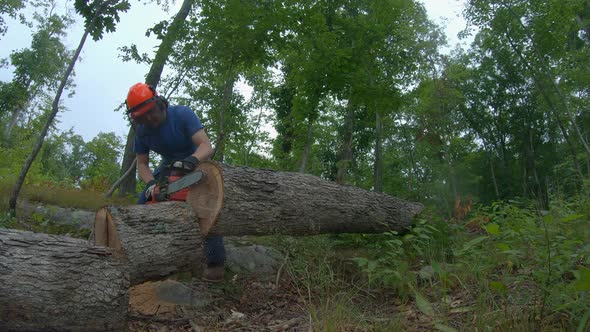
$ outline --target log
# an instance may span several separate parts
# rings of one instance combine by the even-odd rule
[[[282,172],[244,167],[223,165],[224,187],[225,192],[224,205],[219,217],[217,228],[211,232],[226,235],[268,235],[273,234],[308,235],[326,233],[379,233],[390,230],[401,232],[409,227],[413,219],[423,208],[422,204],[410,202],[384,194],[373,192],[350,186],[344,186],[312,175],[292,172]]]
[[[0,228],[0,331],[127,331],[127,315],[129,280],[126,261],[111,248],[89,246],[87,241],[67,237]]]
[[[223,176],[215,176],[223,182],[224,198],[221,206],[218,195],[210,192],[220,190],[210,182],[205,186],[201,183],[190,188],[188,202],[163,202],[159,204],[112,207],[101,209],[97,214],[94,231],[95,243],[123,251],[128,258],[130,266],[130,280],[132,285],[151,280],[160,280],[176,272],[190,270],[203,261],[202,246],[204,233],[230,236],[283,234],[292,235],[311,235],[325,233],[377,233],[390,230],[403,231],[409,226],[414,216],[422,210],[422,204],[409,202],[383,194],[372,192],[349,186],[342,186],[310,175],[263,170],[245,167],[222,165]],[[205,201],[214,203],[204,205],[200,200],[204,195],[213,196]],[[211,179],[210,173],[206,173],[206,179]]]
[[[194,215],[185,202],[164,202],[156,204],[141,206],[117,207],[103,208],[97,212],[94,231],[94,244],[111,248],[124,254],[127,258],[129,269],[130,284],[135,285],[154,280],[161,280],[175,273],[190,270],[205,260],[202,251],[203,240],[197,225],[193,220]],[[146,212],[151,211],[156,214],[167,213],[165,218],[152,218],[147,223],[145,214],[135,212],[138,210]]]

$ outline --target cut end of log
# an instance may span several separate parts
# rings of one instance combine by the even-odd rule
[[[95,216],[94,231],[94,244],[97,245],[113,248],[119,250],[122,248],[122,244],[113,221],[113,219],[107,207],[103,207],[97,212]]]
[[[223,206],[224,194],[224,182],[222,173],[222,169],[215,161],[202,161],[196,168],[202,171],[204,175],[203,179],[198,183],[190,187],[186,202],[190,205],[198,220],[200,231],[203,235],[207,235],[212,228],[216,225],[220,212]]]

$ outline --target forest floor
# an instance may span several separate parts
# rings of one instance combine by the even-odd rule
[[[273,281],[263,281],[250,277],[240,277],[231,273],[223,283],[208,283],[199,278],[185,277],[171,278],[168,282],[185,286],[193,292],[193,304],[176,304],[158,298],[157,283],[149,282],[132,288],[130,292],[128,327],[130,332],[207,331],[401,331],[436,331],[434,320],[422,312],[414,299],[402,300],[390,291],[382,289],[369,290],[361,288],[345,290],[334,290],[327,300],[323,298],[326,294],[317,293],[317,289],[303,288],[295,283],[287,271],[272,277]],[[459,292],[452,296],[452,306],[458,308],[454,318],[462,321],[468,319],[460,309],[469,303],[468,294]]]
[[[158,300],[151,283],[137,286],[131,291],[129,313],[130,312],[129,331],[163,332],[168,331],[280,331],[291,330],[306,331],[310,330],[309,318],[297,293],[284,278],[280,280],[278,286],[273,282],[260,282],[250,279],[238,278],[219,284],[211,284],[196,278],[183,283],[208,300],[206,304],[192,305],[180,305]]]

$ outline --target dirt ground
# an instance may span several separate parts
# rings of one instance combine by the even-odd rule
[[[206,283],[198,278],[194,278],[180,282],[189,287],[198,298],[200,293],[206,300],[195,305],[179,305],[159,300],[152,284],[148,283],[132,288],[130,294],[129,319],[129,330],[141,332],[193,331],[197,332],[208,331],[310,331],[309,318],[298,296],[287,280],[280,280],[278,285],[274,282],[262,282],[251,279],[234,277],[233,279],[219,284]]]

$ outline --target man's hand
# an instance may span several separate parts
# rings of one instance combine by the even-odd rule
[[[192,172],[195,168],[199,162],[199,161],[195,156],[191,155],[185,158],[186,159],[176,161],[172,163],[172,167],[176,168],[181,169],[188,172]]]
[[[156,186],[156,180],[151,180],[147,185],[147,190],[146,188],[145,194],[146,200],[150,200],[153,195],[153,192]]]

